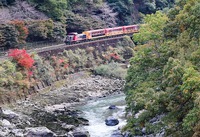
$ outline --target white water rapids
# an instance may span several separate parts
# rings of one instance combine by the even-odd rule
[[[123,94],[118,94],[120,95],[115,95],[99,99],[93,100],[86,103],[88,104],[86,104],[77,108],[83,112],[83,113],[81,116],[86,119],[89,120],[89,126],[85,126],[81,129],[80,130],[84,131],[88,131],[91,137],[109,137],[112,135],[113,131],[117,130],[118,128],[123,126],[126,124],[125,115],[125,95]],[[119,124],[115,126],[106,126],[105,121],[105,119],[109,117],[109,116],[113,116],[113,117],[118,119],[119,120]],[[113,110],[108,109],[110,105],[116,105],[117,109]]]

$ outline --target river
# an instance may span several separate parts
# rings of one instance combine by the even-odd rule
[[[17,136],[21,137],[29,135],[30,136],[44,136],[48,135],[57,136],[71,136],[75,135],[81,131],[88,131],[91,137],[110,137],[113,131],[126,124],[126,121],[124,117],[125,103],[125,95],[117,93],[121,93],[124,83],[124,81],[117,79],[111,79],[98,76],[94,76],[90,77],[87,73],[79,73],[74,76],[70,76],[68,83],[64,86],[59,88],[55,87],[47,92],[46,90],[42,91],[35,95],[30,97],[25,100],[20,100],[13,104],[13,106],[7,105],[1,106],[2,110],[0,113],[3,117],[0,121],[0,136],[5,137],[13,136]],[[110,116],[118,117],[119,123],[117,126],[110,127],[105,125],[105,119]],[[115,110],[107,109],[111,105],[115,105],[119,108]],[[82,116],[77,116],[80,112],[76,110],[78,109],[82,111]],[[84,118],[89,120],[89,126],[81,126],[88,124],[87,120],[84,120]],[[89,98],[94,100],[86,101]],[[108,97],[101,98],[106,95]],[[77,127],[82,129],[80,131]],[[112,95],[117,94],[119,95]]]
[[[78,130],[87,131],[88,131],[91,137],[109,137],[112,135],[113,131],[117,130],[118,128],[123,126],[126,124],[125,113],[125,95],[123,94],[119,94],[117,95],[109,96],[107,97],[89,101],[85,104],[81,106],[80,106],[76,108],[80,110],[84,113],[81,114],[81,117],[83,117],[89,120],[89,126],[85,126]],[[105,121],[106,118],[110,116],[114,116],[113,117],[118,119],[119,120],[119,124],[115,126],[106,126]],[[110,105],[116,105],[117,109],[111,110],[112,109],[108,109]]]

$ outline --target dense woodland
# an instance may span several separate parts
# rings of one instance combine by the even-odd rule
[[[126,25],[135,24],[141,22],[141,17],[145,14],[155,13],[155,11],[160,9],[167,10],[174,4],[174,0],[132,0],[121,0],[117,1],[113,0],[109,0],[105,1],[101,0],[41,0],[22,0],[21,2],[18,0],[0,0],[0,8],[6,8],[21,7],[16,11],[24,11],[19,14],[25,14],[30,7],[25,6],[20,4],[24,2],[30,5],[35,9],[45,14],[48,17],[44,19],[32,19],[29,17],[31,19],[18,18],[14,15],[13,18],[8,21],[1,20],[0,27],[0,46],[4,46],[10,48],[27,42],[50,41],[48,40],[57,41],[63,41],[66,35],[66,32],[82,32],[86,30],[96,29],[110,27]],[[30,11],[30,13],[34,13],[34,11]]]
[[[142,25],[138,34],[134,34],[134,41],[138,43],[134,50],[134,57],[130,60],[131,66],[128,72],[126,88],[125,92],[127,96],[128,110],[133,114],[125,130],[131,131],[135,135],[141,135],[145,133],[147,134],[158,133],[161,131],[165,131],[165,136],[184,137],[198,137],[200,134],[200,73],[199,65],[200,45],[199,41],[200,39],[200,0],[182,0],[177,2],[176,6],[170,10],[168,14],[165,14],[161,12],[145,16],[144,21],[145,25]],[[137,117],[133,115],[138,113],[140,113]]]

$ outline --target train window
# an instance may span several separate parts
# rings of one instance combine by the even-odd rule
[[[92,32],[92,35],[97,35],[106,33],[103,31],[98,31],[96,32]]]
[[[86,39],[86,35],[84,34],[79,34],[78,37],[82,39]]]
[[[97,31],[91,32],[91,35],[94,36],[101,36],[105,35],[105,30],[100,30],[102,31]]]
[[[112,31],[122,31],[121,27],[120,29],[115,29]]]
[[[73,39],[75,35],[68,35],[67,34],[66,41],[73,41]]]
[[[130,28],[126,28],[129,30],[134,29],[132,27],[128,27]]]

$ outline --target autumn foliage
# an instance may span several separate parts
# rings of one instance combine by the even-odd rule
[[[29,69],[33,66],[34,62],[33,58],[25,51],[27,50],[21,49],[12,49],[10,50],[9,51],[8,56],[14,58],[12,59],[16,60],[19,65],[27,69]]]
[[[16,20],[12,21],[11,20],[10,24],[14,25],[16,29],[18,32],[18,43],[25,43],[25,41],[29,33],[28,29],[25,25],[24,21]]]
[[[119,60],[120,58],[120,56],[119,55],[115,53],[111,53],[110,56],[114,59]]]

